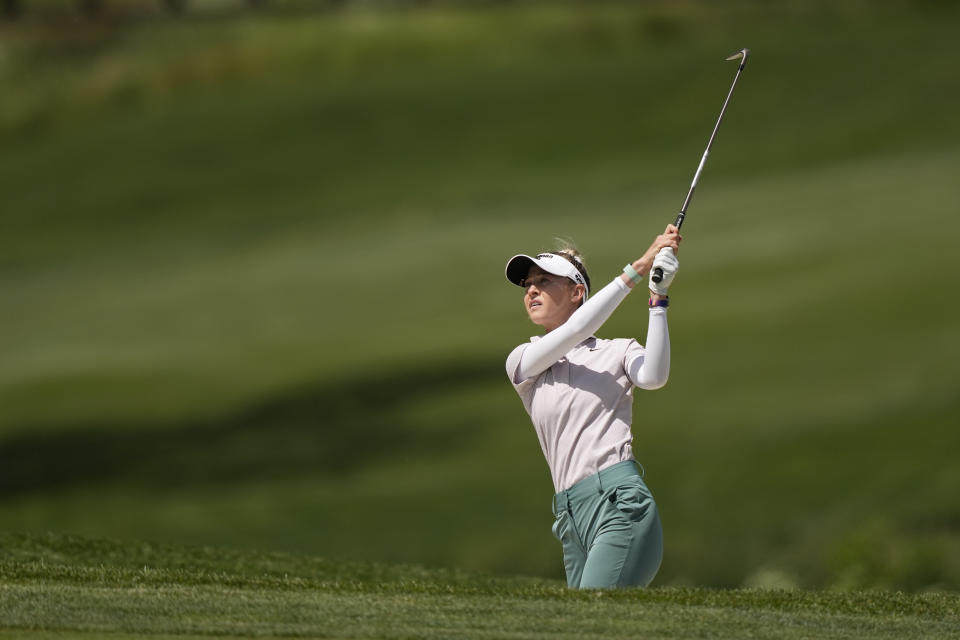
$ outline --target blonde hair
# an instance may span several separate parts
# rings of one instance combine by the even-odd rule
[[[591,291],[590,281],[584,260],[583,255],[572,240],[568,238],[556,237],[555,242],[556,249],[553,253],[562,256],[570,262],[580,273],[583,277],[586,284],[587,291]]]

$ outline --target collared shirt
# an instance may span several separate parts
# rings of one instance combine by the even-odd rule
[[[614,464],[633,458],[631,424],[634,381],[628,372],[637,372],[644,361],[645,348],[633,339],[599,339],[591,335],[540,374],[517,383],[517,372],[523,353],[539,336],[515,348],[506,360],[507,371],[534,425],[557,492],[567,489],[578,481]]]

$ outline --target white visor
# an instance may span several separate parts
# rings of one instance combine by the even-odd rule
[[[562,256],[554,253],[540,253],[533,257],[523,254],[516,255],[508,261],[505,271],[506,278],[512,283],[522,287],[522,281],[527,277],[530,267],[535,265],[547,273],[568,278],[577,284],[584,285],[584,295],[583,299],[585,302],[589,294],[589,288],[583,276],[571,262]]]

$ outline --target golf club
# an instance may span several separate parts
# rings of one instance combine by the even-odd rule
[[[744,48],[726,58],[726,60],[741,60],[736,74],[721,110],[720,114],[699,164],[684,202],[676,219],[675,226],[679,229],[682,225],[689,205],[711,148],[733,92],[750,52],[748,48]],[[657,267],[651,277],[654,282],[660,282],[663,276],[661,268]]]

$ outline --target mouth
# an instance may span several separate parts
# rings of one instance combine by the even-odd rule
[[[533,310],[542,306],[542,302],[538,300],[532,300],[528,305],[528,309],[532,311]]]

